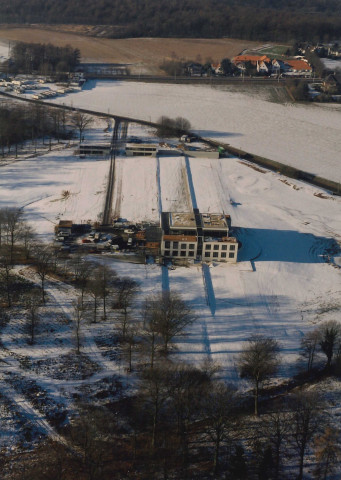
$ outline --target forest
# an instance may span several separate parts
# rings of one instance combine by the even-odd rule
[[[332,41],[341,37],[341,1],[303,0],[297,2],[278,0],[245,0],[241,3],[234,0],[174,0],[170,1],[160,0],[99,0],[95,2],[74,0],[61,0],[57,2],[50,0],[14,0],[10,1],[0,0],[0,15],[3,23],[32,23],[55,24],[61,23],[74,24],[111,25],[123,27],[117,30],[117,35],[127,37],[180,37],[207,38],[228,37],[252,40],[279,41],[305,40],[314,41]]]
[[[48,75],[57,72],[68,72],[73,71],[76,65],[79,64],[81,55],[79,49],[74,49],[70,46],[60,47],[54,46],[50,44],[37,44],[18,42],[12,47],[11,54],[10,71],[16,73],[14,72],[32,73],[33,71]]]

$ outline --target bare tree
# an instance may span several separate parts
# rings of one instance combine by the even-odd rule
[[[87,284],[87,290],[90,296],[92,297],[93,301],[93,323],[97,323],[97,319],[99,304],[100,299],[102,295],[102,290],[101,286],[98,282],[95,275],[94,274],[89,280]]]
[[[75,255],[70,263],[74,276],[76,285],[80,289],[81,293],[81,302],[83,307],[84,299],[84,295],[86,291],[93,271],[95,267],[93,263],[85,260],[82,255]]]
[[[137,323],[135,322],[130,322],[127,327],[126,330],[124,340],[124,345],[127,351],[128,357],[128,371],[131,372],[132,370],[132,360],[134,347],[137,345],[138,341],[138,337],[139,327]]]
[[[9,245],[10,257],[10,262],[13,264],[14,247],[16,242],[20,237],[22,224],[22,210],[15,208],[7,208],[2,211],[3,224],[4,226],[4,231],[7,245]]]
[[[42,301],[45,305],[45,284],[46,278],[51,268],[53,256],[53,252],[49,246],[37,245],[34,251],[34,263],[36,267],[36,270],[41,282],[42,296]]]
[[[259,335],[255,335],[248,340],[238,358],[237,363],[240,376],[249,380],[254,385],[254,411],[255,415],[258,415],[258,407],[259,389],[271,376],[275,374],[280,364],[279,353],[279,345],[277,341],[271,338]]]
[[[330,371],[334,354],[335,354],[340,347],[341,343],[341,325],[339,322],[331,320],[322,324],[319,328],[320,340],[320,347],[322,352],[326,355],[327,359],[326,367],[326,371]]]
[[[26,300],[25,305],[26,310],[28,315],[28,323],[30,339],[30,343],[34,345],[35,339],[35,334],[37,326],[39,319],[38,311],[41,304],[41,297],[39,292],[35,290],[35,291],[30,292]]]
[[[116,273],[111,269],[105,265],[101,265],[92,270],[90,277],[87,282],[87,289],[90,295],[93,299],[93,311],[94,315],[93,318],[93,322],[96,323],[97,321],[97,315],[99,304],[101,298],[103,302],[103,319],[106,319],[107,299],[110,289],[114,283],[114,278],[116,277]]]
[[[164,353],[167,354],[169,350],[169,345],[174,339],[176,337],[184,334],[185,328],[193,323],[196,318],[192,310],[181,298],[179,294],[168,292],[162,292],[164,293],[154,295],[150,300],[150,305],[152,309],[152,313],[156,330],[162,339]]]
[[[4,237],[5,231],[6,222],[5,218],[5,214],[4,209],[0,209],[0,248],[1,248]]]
[[[12,293],[13,277],[12,273],[13,267],[11,260],[11,255],[10,250],[7,246],[3,246],[0,251],[0,281],[6,294],[7,305],[9,309],[12,304]]]
[[[282,404],[273,412],[268,415],[263,421],[263,436],[268,439],[273,451],[274,459],[274,480],[278,480],[280,477],[282,453],[285,445],[289,438],[291,427],[291,414]]]
[[[78,297],[76,301],[74,302],[73,303],[73,313],[74,327],[76,343],[76,351],[78,355],[80,354],[81,342],[81,325],[84,318],[84,308],[83,306],[81,297]]]
[[[168,399],[168,387],[169,369],[165,363],[164,365],[143,371],[140,387],[140,394],[143,402],[146,415],[150,419],[152,428],[151,437],[151,448],[154,449],[156,444],[156,439],[161,415],[164,407]]]
[[[71,121],[71,123],[74,127],[78,129],[79,135],[79,141],[82,142],[84,133],[87,128],[91,126],[93,122],[93,118],[90,116],[82,112],[78,111],[72,116]]]
[[[103,318],[105,321],[107,314],[107,298],[111,288],[113,287],[114,281],[116,277],[116,272],[112,269],[105,265],[100,265],[97,269],[95,275],[97,281],[99,286],[100,292],[101,297],[103,301]]]
[[[25,223],[22,226],[20,238],[23,246],[24,255],[26,261],[29,260],[30,256],[34,249],[36,244],[35,233],[32,227]]]
[[[202,399],[205,398],[205,392],[210,390],[211,382],[211,373],[207,371],[205,367],[199,368],[183,363],[173,365],[170,375],[168,383],[171,416],[176,418],[177,432],[180,442],[180,449],[182,456],[183,470],[183,478],[187,478],[187,472],[189,461],[190,436],[191,424],[198,418],[202,419],[203,405]]]
[[[214,475],[218,475],[219,467],[220,452],[223,442],[231,440],[232,433],[236,428],[234,411],[236,406],[237,400],[235,388],[230,385],[218,382],[220,383],[213,383],[203,396],[203,410],[205,417],[205,421],[207,432],[213,443],[214,447],[213,470]]]
[[[299,456],[299,472],[297,480],[302,480],[303,476],[304,460],[307,448],[318,429],[320,418],[320,410],[321,402],[317,395],[307,392],[300,392],[293,397],[291,403],[292,418],[291,419],[291,432],[293,441],[293,445]]]
[[[301,342],[300,355],[306,362],[306,367],[308,374],[312,371],[316,357],[317,357],[320,337],[318,330],[314,330],[309,332],[302,338]]]
[[[327,478],[335,472],[338,463],[341,457],[341,449],[338,440],[339,435],[339,431],[333,428],[327,427],[322,435],[317,437],[315,441],[314,447],[317,464],[315,471],[315,478],[318,480],[327,480]]]
[[[121,324],[121,333],[123,340],[126,336],[130,311],[135,299],[138,289],[138,283],[134,280],[130,278],[126,277],[127,278],[121,278],[115,285],[115,298],[114,302],[113,307],[122,311]]]
[[[143,347],[149,358],[150,369],[153,369],[155,361],[155,359],[159,344],[159,338],[157,326],[158,324],[157,304],[154,300],[154,296],[146,298],[142,308],[143,329],[142,336]]]

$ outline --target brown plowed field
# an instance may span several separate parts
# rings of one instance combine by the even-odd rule
[[[52,43],[59,46],[69,44],[75,48],[79,48],[82,55],[82,61],[89,62],[117,63],[130,64],[132,73],[138,71],[142,73],[159,73],[158,65],[165,59],[175,58],[205,62],[207,58],[211,58],[215,63],[226,57],[231,58],[245,49],[258,48],[259,43],[233,39],[188,39],[142,38],[112,39],[89,36],[89,30],[84,26],[75,26],[73,34],[70,27],[61,26],[46,27],[1,27],[0,28],[0,42],[17,41],[40,43]]]

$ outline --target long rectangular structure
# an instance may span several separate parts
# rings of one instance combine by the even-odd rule
[[[127,143],[125,149],[125,151],[126,155],[131,156],[156,156],[158,149],[158,145],[149,143]]]
[[[111,145],[107,143],[99,144],[81,143],[79,146],[79,155],[90,156],[102,156],[109,155],[111,150]]]

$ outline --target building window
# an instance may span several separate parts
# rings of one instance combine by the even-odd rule
[[[179,247],[179,243],[177,242],[173,242],[173,248],[178,248]]]
[[[189,248],[190,250],[194,250],[195,248],[195,244],[189,244]]]
[[[206,246],[206,250],[211,250],[211,244],[207,244]]]
[[[214,250],[219,250],[219,245],[214,245]]]
[[[170,241],[165,241],[165,248],[170,248]]]
[[[233,253],[229,253],[229,258],[234,258],[235,254],[232,252]]]
[[[230,245],[230,251],[234,251],[235,249],[235,245]]]
[[[222,245],[222,250],[227,250],[227,245]]]
[[[218,252],[214,252],[213,255],[214,258],[218,258],[219,253]]]
[[[190,257],[194,257],[194,251],[189,251],[189,255]]]
[[[227,256],[226,252],[222,252],[221,254],[221,258],[226,258],[226,254]]]
[[[205,252],[205,257],[210,257],[210,252]]]
[[[178,256],[178,251],[176,250],[177,251],[173,251],[173,256]]]
[[[186,250],[186,244],[182,243],[180,248],[182,249],[180,250]]]
[[[170,256],[170,251],[169,250],[165,250],[164,253],[165,256]]]
[[[180,252],[182,257],[186,257],[186,251],[182,251]]]

